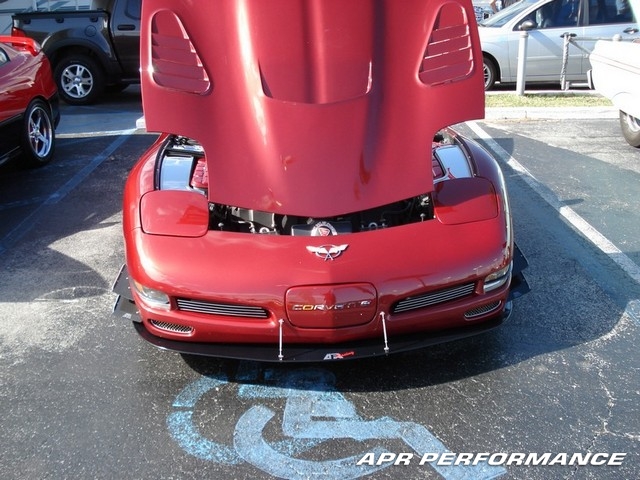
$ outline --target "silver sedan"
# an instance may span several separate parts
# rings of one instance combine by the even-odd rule
[[[485,89],[491,89],[495,82],[507,83],[516,82],[517,78],[519,41],[522,31],[528,31],[528,42],[526,64],[526,82],[560,82],[563,58],[563,35],[567,33],[574,34],[576,42],[583,49],[569,45],[569,55],[566,67],[566,80],[570,82],[587,82],[587,72],[590,68],[588,54],[597,38],[611,39],[615,35],[620,35],[624,38],[638,37],[638,26],[627,0],[521,0],[479,23],[479,33],[483,52]]]

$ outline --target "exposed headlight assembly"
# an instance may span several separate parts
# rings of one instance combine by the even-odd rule
[[[513,263],[511,261],[507,266],[487,276],[484,281],[484,294],[504,286],[511,276],[512,267]]]
[[[163,292],[147,287],[136,281],[132,279],[132,284],[136,291],[140,296],[145,303],[152,307],[166,309],[167,311],[170,307],[170,300],[168,295]]]

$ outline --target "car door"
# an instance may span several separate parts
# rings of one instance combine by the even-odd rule
[[[13,70],[8,51],[4,48],[3,44],[0,44],[0,124],[12,116],[16,114],[16,107],[14,99],[14,94],[12,86],[14,81]]]
[[[578,26],[578,22],[580,7],[580,0],[552,0],[537,8],[524,19],[533,22],[534,28],[528,31],[529,35],[528,41],[526,71],[527,80],[534,81],[560,81],[563,59],[564,33],[570,33],[579,36],[583,36],[583,28]],[[569,49],[569,57],[566,68],[567,79],[574,79],[582,76],[582,54],[579,49]]]
[[[140,57],[139,53],[140,45],[140,30],[141,0],[118,0],[115,4],[115,9],[112,13],[112,36],[116,52],[126,75],[134,77],[139,74]]]
[[[588,51],[583,53],[583,72],[585,75],[590,67],[588,59],[588,53],[592,51],[595,45],[596,39],[611,39],[618,34],[622,40],[628,40],[636,38],[640,38],[639,26],[634,16],[629,4],[629,0],[585,0],[585,5],[584,36],[585,40],[576,40]]]
[[[5,45],[0,43],[0,161],[2,161],[2,157],[12,151],[16,146],[19,133],[21,119],[20,115],[25,108],[26,102],[21,94],[21,90],[25,89],[25,79],[20,77],[19,72],[25,62],[25,56],[21,55],[17,55]]]

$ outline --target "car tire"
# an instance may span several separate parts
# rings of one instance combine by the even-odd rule
[[[67,103],[73,105],[87,105],[95,102],[98,97],[104,92],[105,84],[105,76],[100,66],[91,58],[85,55],[77,54],[64,57],[55,67],[54,74],[61,98]]]
[[[623,136],[628,143],[633,147],[640,148],[640,119],[634,117],[620,110],[620,124]]]
[[[55,146],[55,133],[54,124],[49,106],[43,100],[35,99],[30,103],[25,112],[21,137],[21,143],[22,151],[28,166],[33,167],[43,166],[49,162],[53,157]]]
[[[485,90],[490,90],[494,85],[497,79],[497,69],[494,62],[486,56],[483,56],[483,66],[484,82],[484,86]]]

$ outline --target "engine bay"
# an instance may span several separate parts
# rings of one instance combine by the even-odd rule
[[[262,234],[302,236],[325,236],[372,231],[435,219],[432,191],[417,196],[367,210],[352,212],[329,218],[317,218],[278,214],[217,203],[209,202],[209,230]],[[184,190],[197,192],[207,197],[209,186],[209,172],[205,153],[200,143],[185,137],[173,135],[167,138],[156,159],[156,188],[160,190]],[[431,162],[434,184],[455,179],[473,177],[474,171],[470,156],[463,143],[443,129],[434,137],[431,150]]]

